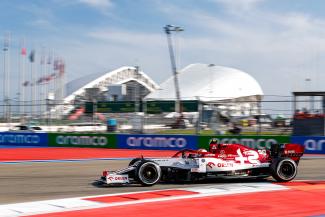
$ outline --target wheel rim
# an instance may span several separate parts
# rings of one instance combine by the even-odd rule
[[[157,165],[149,164],[144,164],[143,167],[140,168],[140,174],[139,174],[142,181],[147,184],[154,184],[159,178],[159,172],[156,166]]]
[[[280,176],[284,179],[287,180],[292,178],[295,174],[295,169],[296,171],[294,164],[292,162],[286,161],[285,162],[281,162],[283,163],[279,166],[278,172],[279,176]]]

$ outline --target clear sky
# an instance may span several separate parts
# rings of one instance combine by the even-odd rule
[[[177,53],[178,67],[182,68],[189,64],[198,62],[232,67],[240,69],[252,75],[261,85],[265,95],[289,95],[294,90],[325,90],[323,83],[325,82],[325,12],[325,0],[159,0],[1,0],[0,27],[0,32],[3,36],[6,31],[10,31],[12,36],[12,60],[17,56],[14,52],[19,52],[19,41],[25,36],[27,50],[35,49],[39,51],[42,46],[51,49],[65,58],[67,66],[67,80],[71,80],[87,74],[111,70],[124,65],[139,65],[141,69],[159,83],[164,80],[172,74],[170,66],[166,37],[163,31],[163,25],[172,24],[183,27],[185,31],[177,35]],[[12,81],[18,78],[17,67],[12,66]]]

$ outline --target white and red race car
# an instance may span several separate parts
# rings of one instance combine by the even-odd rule
[[[297,168],[300,158],[303,154],[304,150],[303,146],[296,144],[276,144],[272,145],[270,150],[263,149],[261,150],[253,149],[240,144],[217,144],[215,140],[210,143],[209,151],[203,149],[195,150],[183,150],[179,151],[173,156],[169,158],[159,158],[155,159],[143,158],[135,158],[130,162],[128,167],[120,170],[114,171],[105,170],[98,181],[103,184],[111,185],[118,184],[126,184],[139,183],[145,186],[150,186],[162,181],[194,181],[206,179],[212,177],[236,177],[265,178],[271,176],[276,180],[280,182],[286,182],[294,179],[297,173]]]

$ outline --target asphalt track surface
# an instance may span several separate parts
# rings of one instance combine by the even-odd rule
[[[34,163],[8,164],[0,164],[0,204],[16,203],[52,199],[96,195],[150,190],[180,188],[194,185],[192,184],[167,184],[163,183],[150,187],[143,187],[138,185],[118,187],[100,187],[93,185],[93,181],[99,177],[102,170],[107,169],[113,170],[125,167],[129,161],[123,160],[93,160],[89,161]],[[325,159],[301,159],[299,167],[298,174],[295,180],[325,180]],[[210,184],[213,182],[194,184],[196,186]],[[245,180],[232,180],[232,182],[242,182]],[[221,183],[226,181],[217,180],[216,184]]]

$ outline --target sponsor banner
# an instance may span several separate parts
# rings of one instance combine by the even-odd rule
[[[102,113],[126,113],[135,112],[135,102],[133,101],[98,101],[96,105],[97,110],[95,111]],[[142,106],[141,104],[140,107]]]
[[[291,139],[291,143],[294,143],[303,145],[305,148],[305,153],[308,154],[325,154],[325,137],[323,136],[317,136],[319,137],[312,136],[314,137],[306,136],[292,136]]]
[[[285,143],[289,143],[291,137],[287,136],[222,136],[216,135],[218,136],[199,136],[198,140],[198,144],[199,148],[203,148],[208,149],[210,141],[214,138],[217,139],[218,143],[229,144],[242,144],[244,145],[252,148],[263,149],[265,148],[270,149],[271,145],[274,144]]]
[[[154,114],[166,112],[174,112],[175,110],[175,101],[147,101],[145,107],[146,105],[146,112],[150,114]],[[183,100],[180,102],[181,110],[184,112],[197,112],[198,110],[198,101],[196,100]]]
[[[49,146],[60,147],[60,146],[67,147],[86,147],[107,148],[115,148],[117,147],[116,136],[115,134],[97,134],[85,133],[87,134],[79,133],[49,133]]]
[[[18,132],[20,133],[14,132],[1,132],[0,135],[0,145],[4,145],[23,146],[48,146],[48,134],[46,133],[24,133]]]
[[[149,135],[129,135],[123,134],[117,136],[118,142],[118,148],[139,149],[162,150],[172,150],[193,149],[197,149],[197,136],[183,135],[158,135],[160,134],[153,135],[147,134]]]

